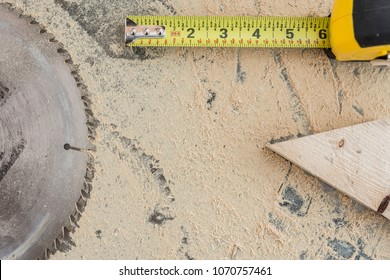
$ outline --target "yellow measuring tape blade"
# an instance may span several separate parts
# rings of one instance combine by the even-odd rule
[[[278,17],[216,16],[129,16],[127,20],[138,26],[161,26],[165,33],[163,38],[149,38],[146,36],[138,38],[127,45],[131,46],[146,47],[152,46],[173,47],[254,47],[281,48],[330,48],[329,35],[329,28],[330,20],[326,17]],[[145,28],[143,32],[148,35],[149,29]],[[126,29],[126,37],[129,35],[127,32],[137,32]]]

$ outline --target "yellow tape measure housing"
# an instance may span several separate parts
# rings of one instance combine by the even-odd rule
[[[329,26],[330,22],[329,18],[323,17],[256,17],[236,16],[232,17],[226,16],[129,16],[127,20],[126,33],[126,43],[130,46],[148,47],[152,46],[173,47],[247,47],[288,48],[330,48],[329,37]]]

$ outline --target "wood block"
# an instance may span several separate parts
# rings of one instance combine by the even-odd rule
[[[390,208],[389,204],[390,198],[390,119],[385,119],[366,123],[304,137],[270,145],[267,145],[267,147],[323,181],[339,190],[368,207],[390,219]]]

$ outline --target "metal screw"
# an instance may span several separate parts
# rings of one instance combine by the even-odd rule
[[[130,35],[135,36],[137,32],[135,28],[133,28],[132,30],[131,28]]]
[[[146,35],[146,36],[150,34],[150,31],[147,27],[144,31],[144,35]]]

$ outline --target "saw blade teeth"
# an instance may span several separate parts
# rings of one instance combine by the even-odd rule
[[[63,238],[65,238],[65,227],[62,227],[62,232],[60,237]]]
[[[53,243],[54,249],[55,251],[59,250],[57,248],[59,247],[57,246],[59,241],[58,242],[58,238],[56,238]]]
[[[85,201],[82,197],[82,194],[79,200],[76,204],[76,208],[80,216],[82,213],[85,209],[85,205],[86,205]]]
[[[70,244],[66,248],[68,249],[76,244],[71,239],[71,234],[75,229],[79,227],[78,222],[85,208],[93,187],[92,185],[92,181],[94,177],[94,156],[93,152],[96,151],[95,145],[93,143],[96,137],[96,130],[98,122],[93,113],[92,107],[92,103],[89,97],[88,87],[85,84],[79,72],[79,67],[73,60],[70,53],[66,50],[65,46],[56,39],[54,35],[49,32],[47,28],[39,23],[39,20],[37,20],[31,16],[24,14],[23,10],[16,7],[9,3],[0,3],[1,6],[6,7],[6,9],[28,24],[35,26],[38,36],[42,36],[48,42],[48,46],[53,49],[53,53],[57,53],[68,66],[70,75],[73,76],[80,93],[80,100],[83,104],[86,118],[86,128],[88,132],[87,140],[91,148],[87,150],[88,159],[85,171],[84,182],[80,188],[80,195],[79,200],[75,202],[73,212],[68,218],[68,223],[59,229],[58,238],[55,239],[52,244],[48,244],[41,257],[43,259],[48,259],[57,250],[61,251],[62,243]]]
[[[68,54],[68,53],[64,48],[60,47],[57,49],[57,53],[64,55]]]
[[[70,232],[68,228],[69,227],[63,227],[63,236],[64,240],[70,240]]]
[[[65,59],[65,63],[68,64],[73,64],[73,61],[71,57],[67,58],[69,59]]]
[[[83,88],[84,84],[79,82],[77,84],[78,89],[79,88]]]
[[[85,190],[81,190],[81,196],[85,202],[86,202],[89,197],[90,199],[89,192],[88,194]]]
[[[72,214],[74,215],[70,215],[69,220],[70,218],[70,224],[72,228],[77,228],[80,226],[77,224],[77,220],[75,216],[77,214]]]
[[[87,195],[88,199],[90,197],[90,193],[92,189],[92,184],[89,182],[85,181],[84,184],[84,190]]]
[[[44,253],[43,259],[48,259],[50,254],[49,251],[49,249],[46,249]]]
[[[86,95],[82,96],[81,98],[85,104],[89,105],[91,102],[88,96]],[[93,114],[91,110],[87,108],[85,109],[86,113],[90,116],[93,116]]]

